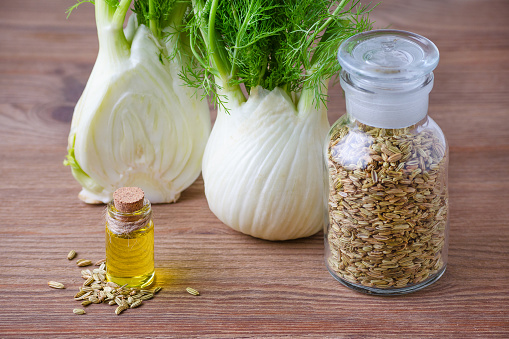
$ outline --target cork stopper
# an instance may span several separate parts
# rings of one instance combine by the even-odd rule
[[[144,193],[142,189],[137,187],[123,187],[116,190],[113,194],[113,200],[115,208],[119,211],[123,213],[132,213],[142,208],[144,204]]]

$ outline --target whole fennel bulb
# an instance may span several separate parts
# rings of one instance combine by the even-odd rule
[[[140,14],[131,16],[124,33],[122,25],[131,1],[122,1],[116,6],[112,6],[111,1],[95,0],[96,19],[99,41],[99,51],[95,65],[82,95],[75,109],[69,136],[69,154],[65,163],[71,165],[73,175],[83,188],[78,197],[88,203],[109,202],[115,189],[124,186],[137,186],[143,189],[148,199],[154,203],[175,202],[179,197],[181,192],[193,183],[200,174],[202,156],[210,130],[210,120],[208,104],[195,96],[194,90],[187,88],[178,75],[187,60],[180,58],[166,58],[179,48],[175,39],[168,36],[184,14],[187,4],[173,4],[170,23],[163,27],[159,21],[144,20]],[[151,1],[140,1],[135,4],[141,13]],[[160,0],[160,4],[169,2]]]
[[[218,105],[218,115],[204,154],[202,171],[207,201],[212,212],[228,226],[243,233],[269,240],[284,240],[309,236],[319,231],[326,223],[326,175],[323,157],[324,144],[329,127],[325,105],[329,79],[340,71],[340,67],[336,60],[336,52],[341,42],[352,35],[370,28],[370,24],[364,15],[370,11],[367,7],[357,7],[358,1],[347,7],[348,1],[284,0],[193,0],[193,17],[185,24],[189,34],[194,61],[203,71],[198,73],[188,68],[183,77],[190,86],[203,87],[207,93],[212,95]],[[247,97],[241,89],[242,84],[246,90]]]
[[[211,211],[225,224],[240,232],[268,240],[284,240],[309,236],[319,231],[324,226],[324,168],[322,164],[323,144],[329,128],[326,111],[324,105],[318,110],[313,107],[298,107],[297,111],[291,99],[279,87],[271,91],[258,87],[251,91],[248,101],[230,107],[230,115],[220,110],[206,148],[203,160],[203,177],[205,184],[205,192]]]

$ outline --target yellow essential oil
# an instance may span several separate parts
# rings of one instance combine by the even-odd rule
[[[106,226],[106,276],[108,281],[112,281],[121,286],[127,284],[128,287],[145,287],[150,285],[154,279],[154,225],[151,217],[152,213],[150,202],[144,198],[143,190],[133,187],[125,187],[115,191],[113,203],[108,204]]]

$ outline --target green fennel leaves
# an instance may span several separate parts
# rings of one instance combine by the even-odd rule
[[[184,70],[182,77],[190,86],[204,88],[206,92],[216,96],[216,102],[221,103],[221,94],[232,93],[239,100],[245,100],[239,93],[239,85],[244,85],[248,92],[257,85],[269,90],[280,87],[296,102],[302,90],[307,89],[313,91],[313,101],[317,104],[325,101],[324,82],[339,72],[340,67],[336,60],[337,49],[343,40],[361,31],[369,30],[372,25],[367,16],[372,9],[357,2],[324,0],[232,0],[228,1],[210,0],[193,0],[193,12],[187,17],[186,28],[195,62],[202,70],[198,72],[194,69],[188,68]]]

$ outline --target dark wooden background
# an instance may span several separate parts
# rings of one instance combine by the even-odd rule
[[[203,192],[203,182],[199,180],[187,190],[177,204],[155,206],[157,284],[165,288],[158,296],[138,309],[116,316],[108,305],[91,305],[84,316],[73,315],[72,309],[80,305],[71,298],[81,282],[80,269],[65,258],[70,249],[76,249],[80,258],[101,259],[104,255],[103,207],[85,205],[76,198],[80,188],[63,164],[73,107],[81,94],[96,57],[97,41],[92,6],[86,3],[67,20],[64,11],[74,0],[0,0],[0,337],[121,337],[323,337],[374,338],[447,337],[466,338],[509,337],[509,2],[505,0],[384,0],[372,15],[378,28],[390,27],[416,32],[433,40],[442,52],[430,104],[430,114],[443,129],[450,143],[450,256],[447,272],[435,285],[410,295],[384,298],[359,294],[342,286],[331,277],[324,267],[322,232],[309,238],[286,242],[267,242],[237,233],[219,222],[209,210]],[[344,104],[339,86],[330,91],[329,120],[333,122],[344,113]],[[61,281],[69,287],[64,290],[48,289],[47,280]],[[200,290],[202,295],[195,298],[184,291],[188,285]]]

